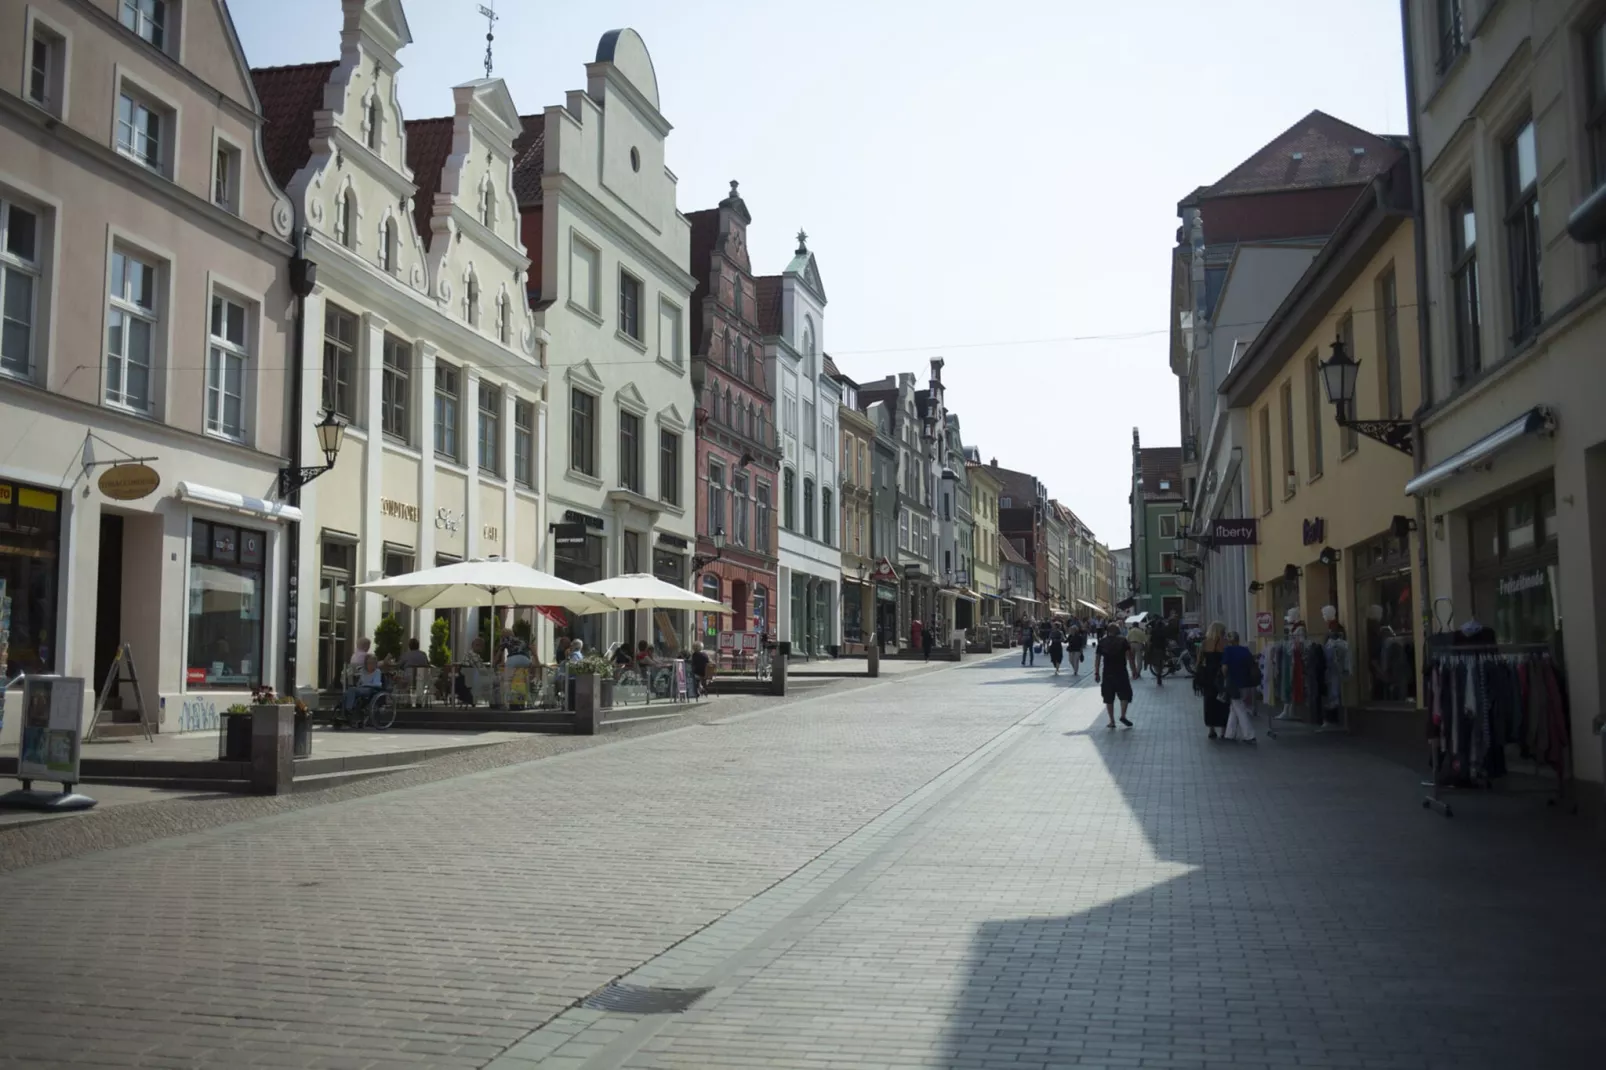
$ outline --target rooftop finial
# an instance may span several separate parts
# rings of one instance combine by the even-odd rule
[[[807,236],[806,231],[800,228],[797,234],[798,246],[795,254],[802,255],[808,252],[806,244]]]
[[[732,180],[729,181],[730,189],[730,199],[738,199],[738,180]]]
[[[486,50],[484,63],[487,80],[492,76],[493,62],[492,47],[494,39],[494,24],[499,20],[494,10],[494,0],[490,0],[485,4],[480,4],[478,8],[480,14],[487,19]]]

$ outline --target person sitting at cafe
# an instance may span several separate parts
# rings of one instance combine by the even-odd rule
[[[691,675],[694,682],[693,697],[705,692],[714,675],[714,669],[711,659],[704,649],[701,643],[694,643],[690,661]]]
[[[431,665],[428,655],[421,649],[419,639],[415,637],[408,640],[408,647],[399,660],[398,667],[405,670],[427,669]]]
[[[612,651],[611,661],[619,671],[629,670],[634,664],[634,657],[627,643],[622,642],[615,645]]]
[[[384,688],[383,678],[377,657],[370,652],[366,657],[359,675],[355,684],[345,689],[342,706],[346,713],[355,712],[360,706],[364,705]]]
[[[371,652],[371,640],[366,637],[361,637],[357,641],[355,650],[350,659],[351,668],[360,672],[364,669],[365,663]]]
[[[638,665],[644,666],[652,664],[654,660],[654,655],[650,644],[645,640],[639,640],[635,656]]]

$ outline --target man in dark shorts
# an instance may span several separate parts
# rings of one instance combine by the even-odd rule
[[[1101,684],[1101,695],[1106,706],[1110,729],[1116,726],[1115,703],[1118,698],[1121,705],[1120,723],[1128,727],[1133,727],[1127,716],[1128,708],[1133,696],[1131,677],[1136,671],[1136,656],[1132,646],[1113,622],[1096,648],[1094,660],[1094,679]]]

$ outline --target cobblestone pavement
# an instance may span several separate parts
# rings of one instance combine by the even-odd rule
[[[954,667],[573,753],[0,874],[0,1056],[30,1065],[530,1068],[1148,1066],[1595,1067],[1601,1058],[1606,869],[1576,820],[1524,799],[1464,799],[1453,822],[1418,810],[1414,776],[1333,736],[1288,736],[1253,747],[1208,743],[1185,689],[1140,687],[1133,731],[1108,732],[1090,685],[1004,660]],[[623,974],[627,983],[712,989],[687,1014],[640,1017],[573,1007],[576,1001]]]

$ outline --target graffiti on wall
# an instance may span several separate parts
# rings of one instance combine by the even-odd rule
[[[215,731],[219,726],[219,709],[213,698],[187,696],[182,698],[176,731],[180,733],[190,732]]]

